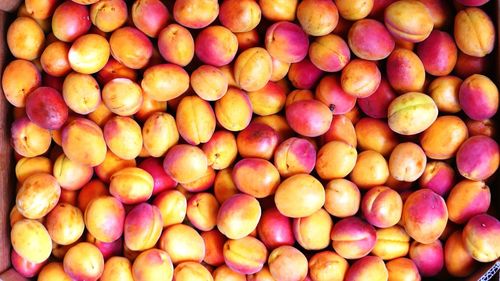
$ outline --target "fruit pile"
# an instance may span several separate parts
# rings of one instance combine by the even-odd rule
[[[495,138],[499,91],[489,77],[496,32],[488,13],[488,0],[222,0],[137,0],[130,4],[123,0],[25,0],[7,31],[7,44],[14,58],[5,68],[1,82],[6,99],[15,107],[10,134],[17,161],[15,171],[18,182],[16,203],[10,215],[12,251],[11,258],[14,268],[24,277],[38,276],[38,280],[102,280],[169,281],[246,280],[250,281],[419,280],[433,275],[446,280],[470,275],[481,263],[494,261],[500,257],[500,223],[490,206],[492,177],[499,166],[499,148]]]

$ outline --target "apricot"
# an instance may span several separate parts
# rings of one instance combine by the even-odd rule
[[[61,154],[54,163],[53,174],[56,179],[61,187],[70,190],[78,190],[84,186],[85,184],[89,182],[93,175],[93,168],[89,166],[78,163],[71,160],[63,154]]]
[[[122,27],[113,32],[109,40],[110,47],[112,56],[119,62],[128,67],[134,69],[139,69],[146,66],[153,53],[153,47],[151,42],[144,33],[137,29],[132,27]]]
[[[179,135],[175,120],[173,116],[167,113],[163,112],[155,112],[146,120],[142,128],[143,144],[145,148],[151,156],[155,157],[159,157],[165,154],[165,152],[177,143],[179,139]]]
[[[433,29],[434,21],[429,11],[425,5],[419,1],[413,0],[400,0],[402,1],[397,1],[389,5],[385,10],[384,22],[387,28],[396,39],[400,39],[412,42],[420,42],[424,40],[429,36]]]
[[[430,96],[431,96],[439,110],[439,111],[447,113],[456,113],[460,111],[461,107],[459,101],[459,90],[463,80],[455,76],[444,76],[442,77],[438,77],[432,81],[429,85],[428,90]]]
[[[40,86],[41,86],[42,78],[40,72],[34,64],[26,60],[14,60],[6,66],[2,75],[2,89],[7,101],[16,107],[25,107],[26,98],[29,94]]]
[[[455,17],[454,26],[454,33],[455,41],[459,49],[464,53],[471,56],[479,57],[483,57],[492,52],[494,47],[495,39],[495,29],[492,21],[488,15],[481,9],[474,7],[469,7],[458,12]],[[476,32],[477,28],[480,28],[481,32]]]
[[[152,281],[150,280],[165,281],[172,280],[174,271],[173,266],[171,260],[169,256],[165,251],[158,249],[149,249],[139,254],[136,258],[132,266],[132,272],[133,280],[138,281]]]
[[[260,23],[261,17],[261,10],[259,6],[256,2],[248,0],[239,1],[237,0],[226,0],[220,5],[220,9],[218,17],[222,25],[228,28],[231,32],[236,33],[247,32],[255,28]]]
[[[153,99],[159,101],[167,101],[178,97],[184,93],[189,87],[189,76],[183,68],[177,65],[171,64],[160,64],[148,68],[144,73],[142,83],[141,81],[141,86],[145,94],[146,94]]]
[[[267,248],[272,249],[279,247],[279,246],[288,245],[292,246],[295,242],[292,225],[292,221],[287,217],[281,214],[277,209],[273,207],[264,211],[257,227],[257,231],[259,238],[264,244]]]
[[[47,215],[45,224],[52,241],[60,245],[69,245],[77,241],[82,236],[85,226],[82,211],[76,207],[65,203],[60,203],[55,206],[53,210]]]
[[[312,91],[311,90],[301,89],[296,89],[292,91],[286,96],[285,107],[287,107],[293,103],[297,101],[306,100],[310,100],[314,99],[314,95]]]
[[[38,263],[34,263],[27,260],[22,257],[14,250],[12,250],[10,256],[10,261],[13,268],[14,268],[17,273],[26,278],[31,278],[37,275],[45,265],[45,262]]]
[[[272,157],[275,150],[278,144],[278,133],[274,129],[269,126],[265,124],[259,123],[250,123],[246,128],[239,133],[236,139],[239,154],[245,158],[259,158],[268,160]]]
[[[176,114],[176,122],[179,133],[189,144],[196,145],[207,142],[209,141],[215,131],[216,119],[215,115],[209,103],[197,96],[188,96],[183,98],[182,99],[178,106]]]
[[[474,216],[486,212],[489,208],[491,200],[490,188],[483,182],[467,180],[463,180],[452,188],[450,193],[446,200],[450,221],[460,224],[464,223]]]
[[[150,37],[156,37],[160,31],[166,24],[169,18],[168,8],[159,0],[142,0],[140,1],[135,1],[132,6],[131,13],[132,20],[135,26],[140,30]]]
[[[40,61],[43,70],[48,74],[53,76],[60,77],[64,76],[71,71],[71,67],[68,59],[68,55],[70,47],[66,42],[56,41],[46,46],[41,56]]]
[[[190,280],[197,281],[212,281],[213,278],[210,272],[206,267],[199,263],[195,262],[184,262],[175,267],[173,280],[186,281]]]
[[[444,264],[446,269],[452,276],[457,277],[465,277],[471,274],[475,270],[477,266],[477,262],[473,258],[468,252],[462,239],[462,231],[459,230],[454,232],[446,241],[444,247]]]
[[[499,150],[498,145],[492,138],[485,136],[474,136],[464,141],[458,150],[456,156],[456,162],[459,173],[467,179],[476,180],[485,180],[495,173],[499,166]]]
[[[340,16],[345,19],[353,21],[362,19],[369,15],[372,9],[374,2],[373,0],[365,1],[361,1],[357,0],[353,1],[343,0],[336,0],[335,3],[338,9]]]
[[[345,259],[332,251],[324,251],[314,254],[309,260],[309,275],[312,280],[317,281],[340,281],[344,280],[345,275],[348,269],[349,265]]]
[[[169,190],[175,188],[178,184],[168,175],[167,175],[163,168],[162,163],[158,158],[149,157],[140,163],[138,167],[144,170],[150,174],[153,178],[154,182],[153,191],[153,196],[165,190]]]
[[[103,273],[100,280],[105,281],[118,280],[129,281],[133,281],[132,270],[132,264],[127,258],[115,256],[106,261],[104,267]]]
[[[127,167],[111,175],[109,189],[111,194],[125,204],[135,204],[147,201],[151,197],[154,183],[153,178],[150,174],[142,169],[134,167]]]
[[[162,231],[162,216],[158,207],[146,203],[137,204],[131,211],[129,211],[125,219],[123,231],[125,244],[128,249],[135,251],[145,250],[154,246],[159,239]]]
[[[104,270],[104,260],[102,255],[98,248],[92,244],[87,242],[81,242],[70,248],[64,257],[63,264],[65,272],[74,280],[98,280],[101,276]]]
[[[217,216],[217,229],[229,239],[240,239],[248,235],[256,228],[261,216],[261,210],[259,202],[252,196],[245,194],[237,194],[230,197],[230,198],[223,202],[219,209],[219,212]]]
[[[276,82],[282,80],[287,74],[289,70],[291,64],[289,63],[283,62],[275,58],[272,58],[272,74],[270,80],[271,81]],[[257,47],[255,46],[250,46],[246,49],[253,47]],[[239,44],[239,48],[241,48],[241,44]]]
[[[281,111],[285,104],[286,98],[286,89],[285,89],[277,83],[269,81],[264,87],[256,91],[249,92],[248,96],[252,105],[253,112],[258,115],[265,116],[275,114]]]
[[[52,247],[52,240],[47,230],[44,225],[37,221],[28,219],[21,219],[12,226],[10,237],[13,249],[21,257],[25,260],[32,263],[41,263],[48,259],[51,253]]]
[[[232,168],[225,168],[225,169],[218,171],[214,181],[214,194],[217,199],[221,204],[232,196],[239,192],[239,191],[234,182],[232,176]]]
[[[170,175],[173,179],[182,184],[191,182],[201,178],[206,173],[208,166],[207,158],[202,150],[196,146],[184,144],[178,144],[180,145],[175,145],[169,149],[163,162],[163,166],[168,175]]]
[[[113,115],[113,114],[107,107],[104,103],[100,102],[99,102],[95,110],[87,115],[88,119],[92,121],[98,125],[98,126],[103,127],[106,121],[110,119]]]
[[[131,80],[127,78],[116,78],[106,83],[102,91],[102,97],[104,104],[108,107],[110,111],[118,115],[123,116],[129,116],[135,114],[140,108],[143,101],[142,91],[140,86]]]
[[[341,80],[341,86],[344,92],[352,96],[359,98],[363,98],[368,97],[374,93],[380,85],[381,79],[381,74],[377,66],[374,62],[360,59],[356,59],[351,61],[342,69]]]
[[[342,218],[352,216],[358,212],[360,204],[361,197],[360,192],[356,185],[350,181],[346,179],[335,179],[328,182],[325,187],[325,202],[324,207],[328,213],[333,216]]]
[[[436,76],[442,76],[450,74],[454,68],[457,60],[457,48],[452,37],[448,33],[437,30],[431,31],[431,35],[417,46],[416,52],[421,60],[427,73]]]
[[[59,199],[61,192],[61,190],[56,178],[50,174],[44,173],[37,173],[27,178],[22,184],[16,195],[16,205],[20,214],[26,218],[31,219],[40,219],[50,212],[56,205]]]
[[[356,133],[355,129],[351,120],[344,115],[335,115],[332,119],[330,126],[327,132],[321,136],[321,142],[325,143],[336,140],[338,141],[342,141],[356,148],[357,144]]]
[[[158,48],[161,55],[166,61],[172,63],[177,64],[181,66],[185,66],[190,63],[194,56],[195,49],[195,45],[194,40],[191,34],[187,29],[180,25],[173,23],[168,25],[159,32],[158,37]]]
[[[402,200],[399,194],[395,191],[388,187],[382,186],[371,188],[365,195],[361,203],[362,211],[364,218],[371,224],[377,227],[383,228],[390,227],[398,223],[400,219],[403,206]]]
[[[316,99],[322,102],[329,107],[333,114],[336,115],[344,114],[348,112],[353,109],[356,103],[357,98],[345,93],[341,86],[340,80],[338,76],[324,76],[320,81],[315,91],[315,95]]]
[[[448,159],[454,156],[459,147],[468,137],[468,131],[466,125],[460,118],[453,116],[441,116],[422,134],[420,142],[427,156],[434,159]]]
[[[207,101],[214,101],[219,99],[227,92],[228,84],[227,78],[224,75],[219,69],[213,66],[207,65],[203,65],[198,68],[192,72],[190,82],[191,86],[198,96]]]
[[[135,159],[125,160],[119,157],[109,150],[108,149],[105,160],[99,165],[94,168],[95,172],[99,179],[106,183],[109,183],[112,175],[117,172],[125,168],[130,167],[135,167],[136,165]]]
[[[216,101],[214,109],[218,123],[225,129],[231,131],[240,131],[247,127],[252,119],[253,110],[251,102],[247,94],[243,91],[234,87],[230,87],[224,96],[220,99]]]
[[[481,57],[471,56],[466,54],[459,50],[457,60],[454,71],[458,77],[464,79],[474,74],[480,73],[484,74],[491,70],[492,65],[490,61],[487,57]]]
[[[332,120],[332,114],[328,107],[321,102],[316,100],[302,100],[293,103],[286,108],[286,119],[292,129],[301,135],[308,137],[316,137],[325,133],[328,129]]]
[[[111,32],[119,28],[126,22],[128,15],[127,3],[122,0],[105,0],[94,3],[90,7],[90,19],[94,25],[102,32]]]
[[[414,135],[423,132],[432,125],[436,119],[438,114],[438,110],[436,105],[432,98],[425,94],[416,92],[409,92],[394,99],[389,106],[388,111],[388,123],[390,128],[396,133],[404,135]]]
[[[308,34],[314,36],[323,36],[328,34],[332,32],[335,28],[338,22],[339,14],[338,10],[336,6],[332,1],[322,0],[308,0],[300,2],[297,8],[297,18],[303,30]]]
[[[88,114],[95,111],[101,102],[101,93],[99,85],[95,79],[90,75],[73,72],[68,74],[64,80],[62,93],[64,101],[69,108],[76,113],[81,114]]]
[[[331,141],[322,146],[318,152],[315,169],[321,179],[328,180],[346,177],[353,169],[356,163],[357,155],[356,149],[348,144],[340,141]]]
[[[241,274],[253,274],[261,270],[267,259],[267,250],[263,243],[251,236],[249,236],[239,239],[226,241],[223,248],[224,261],[229,268]]]
[[[386,182],[389,176],[389,170],[387,162],[381,154],[375,151],[371,150],[366,150],[358,154],[357,158],[356,163],[350,175],[350,178],[352,182],[362,189],[368,189],[375,186],[382,185]]]
[[[78,194],[77,203],[77,205],[83,213],[86,209],[87,205],[94,199],[99,197],[109,195],[109,192],[107,188],[101,180],[95,179],[96,180],[92,180],[83,186],[80,190]]]
[[[494,83],[486,76],[479,74],[475,74],[465,79],[461,85],[459,91],[459,102],[461,107],[468,117],[474,120],[482,120],[490,118],[498,111],[499,98],[498,89]]]
[[[357,140],[359,147],[365,150],[373,150],[385,156],[389,156],[390,154],[397,145],[399,141],[393,131],[389,127],[386,123],[380,120],[371,118],[361,118],[356,124],[355,128],[356,132]]]
[[[280,176],[278,170],[267,160],[256,158],[246,158],[237,162],[233,168],[232,175],[233,180],[238,190],[258,198],[263,198],[273,194],[276,190],[280,182]]]
[[[416,241],[422,243],[430,243],[438,239],[445,229],[448,218],[448,213],[444,199],[430,189],[421,189],[410,194],[404,203],[402,215],[402,218],[406,232]],[[428,206],[434,206],[431,208]]]
[[[362,19],[353,24],[349,31],[348,40],[349,45],[353,53],[359,58],[369,60],[381,60],[387,58],[394,49],[395,45],[395,42],[390,33],[382,23],[372,19]]]
[[[265,266],[258,272],[254,274],[251,274],[247,275],[247,281],[273,281],[275,280],[272,276],[270,272],[269,268],[267,265],[263,265]]]
[[[273,250],[270,254],[268,260],[269,269],[271,274],[274,279],[286,281],[303,280],[306,278],[308,271],[308,262],[305,256],[297,249],[291,246],[282,246]]]
[[[237,272],[232,270],[232,269],[225,265],[222,265],[213,271],[212,276],[213,274],[214,281],[228,280],[229,281],[246,281],[246,275]]]
[[[219,6],[218,1],[214,0],[179,0],[181,1],[176,1],[173,7],[173,14],[175,21],[189,28],[196,29],[200,29],[205,27],[211,24],[217,17],[219,13]]]
[[[348,270],[345,277],[345,281],[363,280],[367,279],[380,281],[384,280],[388,280],[388,271],[383,261],[380,257],[372,256],[366,256],[354,262]]]
[[[417,55],[413,51],[402,48],[397,48],[391,53],[387,59],[386,68],[388,80],[392,87],[397,91],[403,93],[409,92],[422,91],[425,81],[425,68],[423,63]]]
[[[27,157],[33,157],[38,156],[44,153],[49,149],[51,141],[51,137],[49,131],[39,126],[32,122],[26,117],[21,118],[16,120],[12,123],[11,130],[11,142],[13,147],[16,152],[22,156]]]
[[[482,135],[492,137],[496,135],[496,130],[494,121],[490,119],[487,119],[479,121],[468,119],[470,120],[466,120],[466,124],[468,128],[469,134],[471,136]]]
[[[68,109],[60,93],[55,89],[48,87],[39,87],[28,95],[26,99],[26,114],[31,121],[40,127],[51,130],[56,130],[62,128],[68,117]]]
[[[113,58],[114,57],[110,57],[108,61],[104,67],[96,74],[96,80],[103,85],[112,80],[116,78],[127,78],[133,81],[137,81],[137,75],[136,70],[127,67]]]
[[[324,205],[325,199],[325,191],[322,184],[315,178],[307,174],[296,174],[284,180],[277,188],[274,200],[277,208],[284,215],[292,218],[296,218],[308,216],[319,210]]]
[[[259,0],[259,5],[261,8],[263,16],[269,20],[274,21],[292,21],[295,19],[297,4],[298,0]]]
[[[18,59],[33,60],[39,57],[42,53],[45,40],[45,36],[42,29],[34,19],[27,17],[18,17],[8,26],[6,41],[9,49],[13,56]]]
[[[427,163],[422,175],[419,179],[419,184],[421,188],[428,188],[432,190],[441,196],[445,196],[453,186],[455,181],[455,172],[451,166],[445,162],[439,161],[432,161]]]
[[[25,157],[18,160],[15,166],[15,172],[18,182],[22,184],[27,178],[35,174],[40,173],[46,173],[50,174],[53,170],[51,160],[45,157]]]
[[[180,191],[176,190],[167,190],[158,194],[153,201],[153,205],[159,208],[161,215],[163,223],[163,228],[171,225],[178,224],[183,222],[186,215],[187,209],[187,202],[186,198]]]
[[[100,250],[104,257],[105,261],[110,258],[114,256],[119,256],[123,255],[123,238],[121,237],[118,239],[114,241],[109,243],[100,241],[96,239],[91,234],[87,232],[87,242],[91,242],[92,243]]]
[[[391,260],[396,258],[403,257],[407,255],[410,247],[410,237],[405,231],[403,227],[396,225],[386,228],[377,229],[377,240],[373,249],[371,253],[385,260]]]
[[[347,259],[358,259],[365,256],[374,248],[376,241],[376,231],[371,225],[356,217],[349,217],[351,218],[346,218],[339,221],[334,225],[331,232],[332,246],[339,255]]]
[[[496,242],[500,234],[500,222],[495,218],[486,214],[480,214],[471,218],[463,229],[462,238],[467,252],[476,260],[480,262],[489,262],[498,259],[500,251],[499,246]]]
[[[405,280],[412,281],[417,281],[422,279],[417,268],[415,264],[411,259],[402,257],[401,258],[397,258],[386,263],[386,267],[388,271],[388,280],[391,281]]]
[[[413,261],[416,265],[418,269],[420,274],[424,277],[428,277],[433,276],[440,272],[444,265],[444,256],[443,249],[441,241],[437,240],[427,244],[423,244],[416,241],[413,242],[410,247],[409,256]]]
[[[253,47],[255,48],[250,48],[244,51],[236,58],[234,66],[234,75],[236,83],[238,84],[240,88],[246,91],[255,91],[264,87],[270,80],[272,73],[272,60],[270,54],[266,49],[259,47]]]
[[[203,29],[196,38],[195,43],[195,52],[197,57],[204,63],[215,66],[221,66],[229,64],[234,58],[238,49],[238,44],[237,37],[227,28],[223,26],[218,26],[216,25]]]
[[[177,224],[167,227],[163,232],[159,241],[159,248],[167,252],[171,259],[173,264],[177,264],[188,261],[201,262],[205,255],[205,246],[204,241],[195,229],[189,226],[182,224]]]
[[[216,226],[217,212],[218,214],[219,204],[215,196],[210,193],[197,193],[190,198],[189,199],[187,205],[187,216],[192,225],[199,230],[204,231],[208,231],[212,229]]]
[[[228,167],[233,163],[236,158],[238,152],[237,147],[236,140],[234,136],[231,132],[221,131],[223,130],[214,132],[214,133],[209,141],[202,145],[202,149],[207,157],[209,167],[210,166],[216,170],[220,170],[224,169]]]
[[[405,142],[397,145],[393,150],[390,156],[389,163],[389,171],[392,177],[397,180],[401,181],[410,182],[416,181],[424,172],[427,160],[426,156],[423,149],[418,145],[414,143],[410,142]]]
[[[308,140],[294,137],[286,140],[277,147],[274,154],[274,164],[278,171],[282,177],[289,177],[301,173],[310,173],[314,168],[316,161],[316,151],[314,146]]]
[[[132,118],[126,117],[116,116],[107,121],[103,129],[104,137],[109,148],[115,155],[125,160],[131,160],[136,158],[139,154],[143,146],[141,128]]]
[[[203,238],[205,246],[205,256],[203,260],[205,263],[214,266],[224,266],[223,247],[226,240],[225,236],[216,229],[212,229],[212,230],[200,233],[202,238]]]
[[[71,68],[75,71],[84,74],[94,74],[104,68],[110,56],[110,46],[107,40],[102,36],[95,34],[85,34],[77,38],[71,46],[68,54],[68,58]]]
[[[85,211],[85,224],[89,233],[93,235],[97,240],[108,243],[114,242],[120,238],[123,232],[123,227],[125,219],[125,210],[121,202],[117,199],[111,196],[102,196],[90,201]]]
[[[61,262],[50,262],[52,263],[45,264],[42,268],[38,275],[38,280],[43,281],[58,280],[65,281],[69,281],[72,279],[64,272],[63,265]]]
[[[330,243],[330,234],[333,224],[332,220],[329,213],[323,209],[320,209],[308,217],[296,218],[293,220],[293,224],[294,236],[296,240],[304,249],[309,250],[320,250],[326,248]]]
[[[284,62],[291,63],[295,63],[303,60],[306,56],[308,52],[309,42],[307,35],[299,26],[291,22],[281,21],[272,25],[267,29],[265,39],[265,45],[270,55]]]
[[[311,61],[316,67],[324,71],[331,72],[336,72],[342,70],[349,62],[351,58],[350,51],[349,47],[342,37],[334,34],[330,34],[318,37],[310,44],[308,53]]]

